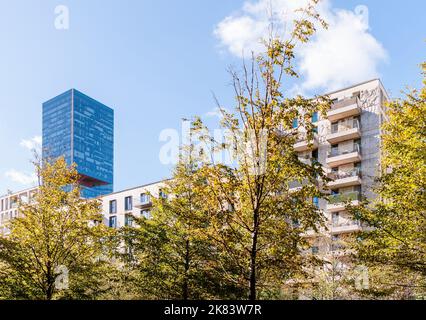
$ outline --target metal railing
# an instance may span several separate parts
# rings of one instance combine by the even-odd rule
[[[348,120],[343,123],[335,123],[331,125],[331,134],[337,133],[339,132],[343,132],[356,128],[360,128],[360,124],[358,119],[353,119],[348,121]]]
[[[347,98],[334,102],[331,106],[331,110],[334,110],[348,106],[357,103],[355,104],[359,105],[359,98],[358,96],[355,96]]]
[[[295,143],[308,142],[308,135],[305,133],[300,133],[297,137]],[[312,138],[312,142],[313,141],[317,140],[317,133],[314,133]]]
[[[352,148],[348,149],[340,150],[337,146],[336,148],[332,148],[328,155],[329,158],[332,157],[338,156],[355,152],[360,152],[361,150],[361,148],[359,144],[354,144]]]
[[[328,177],[334,180],[343,179],[345,178],[357,176],[361,178],[362,174],[361,173],[361,169],[359,168],[355,168],[349,171],[332,172],[328,174]]]
[[[360,221],[356,220],[351,220],[347,219],[345,222],[333,221],[332,222],[332,227],[338,227],[355,226],[359,226],[361,225]]]
[[[330,195],[328,200],[330,204],[334,204],[341,203],[348,201],[353,201],[362,199],[361,198],[361,196],[359,192],[357,191],[353,191],[351,192],[342,193],[338,194]]]

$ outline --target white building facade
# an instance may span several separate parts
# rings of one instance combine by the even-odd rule
[[[327,94],[333,102],[331,108],[327,113],[326,118],[318,117],[317,128],[313,145],[309,148],[307,141],[302,139],[295,144],[295,148],[299,153],[299,159],[310,162],[314,159],[321,163],[328,177],[333,180],[327,184],[330,194],[328,201],[321,199],[317,201],[319,207],[324,213],[327,220],[327,232],[333,243],[316,243],[314,233],[308,233],[307,236],[312,237],[312,253],[326,253],[330,251],[340,251],[339,239],[348,234],[362,230],[364,226],[351,218],[345,209],[345,201],[350,201],[354,206],[364,197],[371,199],[376,197],[372,190],[375,180],[380,174],[380,157],[381,127],[386,118],[385,113],[385,103],[389,98],[380,80],[376,79]]]

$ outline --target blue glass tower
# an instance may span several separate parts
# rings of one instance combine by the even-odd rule
[[[43,103],[43,159],[64,156],[68,164],[75,163],[80,177],[83,198],[92,198],[113,192],[113,147],[114,113],[112,109],[75,89],[72,89]]]

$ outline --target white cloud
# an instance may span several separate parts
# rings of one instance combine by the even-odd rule
[[[16,169],[11,169],[3,173],[5,177],[14,182],[23,185],[34,185],[37,181],[37,177],[34,173],[30,174]],[[40,152],[42,144],[42,136],[35,136],[28,139],[22,139],[19,144],[22,147],[31,151],[35,150],[38,152]]]
[[[37,176],[33,173],[34,174],[29,174],[13,169],[11,169],[5,173],[5,176],[11,180],[11,181],[24,185],[31,185],[37,182]]]
[[[21,146],[28,149],[29,150],[38,150],[41,148],[42,142],[42,137],[40,136],[35,136],[29,139],[22,139],[20,143],[20,147]]]
[[[354,11],[332,8],[329,0],[322,0],[317,8],[318,12],[329,24],[329,29],[317,28],[317,33],[311,42],[298,48],[298,60],[297,65],[302,81],[294,90],[299,91],[319,89],[329,91],[379,76],[378,65],[387,59],[387,52],[380,43],[370,32],[368,18],[368,8],[364,6],[357,6]],[[258,0],[254,2],[246,1],[239,13],[226,17],[215,27],[214,34],[219,40],[222,47],[227,49],[231,53],[239,57],[252,51],[259,52],[263,49],[259,39],[268,37],[268,27],[272,18],[276,29],[279,34],[285,36],[286,32],[292,28],[291,23],[298,15],[294,12],[297,8],[305,7],[309,0]]]

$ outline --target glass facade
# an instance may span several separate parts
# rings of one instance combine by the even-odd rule
[[[69,164],[73,163],[77,164],[77,170],[81,176],[82,196],[86,198],[92,198],[113,192],[113,144],[114,114],[112,109],[76,90],[72,89],[48,101],[43,104],[43,158],[56,158],[63,155]]]

